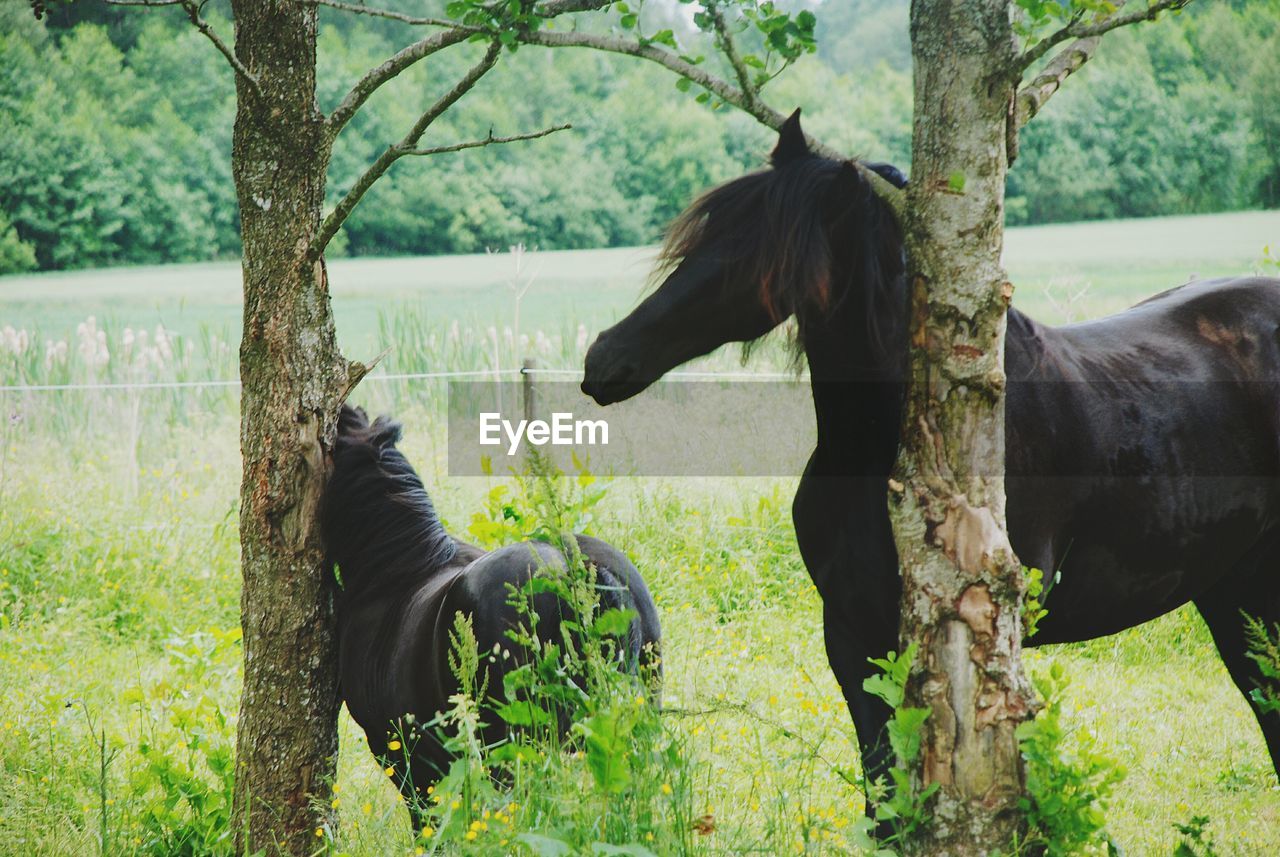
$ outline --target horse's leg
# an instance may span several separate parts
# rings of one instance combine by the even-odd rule
[[[802,556],[823,602],[824,641],[829,663],[845,697],[856,732],[866,781],[871,782],[887,774],[892,759],[885,728],[891,712],[882,701],[863,690],[863,681],[876,671],[867,658],[880,657],[897,648],[900,584],[897,569],[897,554],[887,516],[884,482],[876,479],[838,479],[811,477],[807,471],[793,503],[793,519]]]
[[[891,711],[884,702],[863,690],[863,682],[877,671],[867,660],[873,657],[883,657],[890,650],[896,648],[896,634],[867,636],[859,613],[851,614],[828,602],[824,604],[823,616],[825,645],[829,663],[846,700],[859,745],[864,778],[867,783],[875,782],[879,777],[886,777],[894,760],[888,742],[886,728]]]
[[[1250,695],[1262,679],[1258,666],[1248,655],[1243,612],[1263,621],[1271,629],[1280,621],[1280,576],[1253,573],[1243,585],[1236,585],[1223,592],[1211,591],[1194,601],[1209,628],[1219,652],[1233,680],[1249,702],[1261,728],[1278,779],[1280,779],[1280,712],[1264,713]]]

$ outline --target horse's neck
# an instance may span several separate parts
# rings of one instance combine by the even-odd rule
[[[904,388],[905,355],[894,347],[888,357],[877,355],[867,346],[865,336],[854,335],[848,327],[840,329],[830,326],[805,338],[805,350],[809,365],[817,426],[818,456],[823,465],[851,475],[887,475],[891,470],[896,456]]]
[[[807,332],[805,349],[810,371],[816,417],[819,459],[825,467],[857,475],[890,474],[896,457],[906,385],[907,358],[905,337],[886,357],[876,355],[867,345],[858,327],[851,323]],[[1005,366],[1010,382],[1009,420],[1016,425],[1018,415],[1029,409],[1027,382],[1063,378],[1053,331],[1011,308],[1008,322]]]
[[[457,544],[447,533],[438,518],[427,518],[391,507],[374,530],[366,532],[364,542],[347,546],[345,564],[351,569],[349,574],[340,558],[339,564],[349,601],[361,601],[389,596],[393,598],[403,597],[405,592],[439,574],[447,568],[458,552]]]

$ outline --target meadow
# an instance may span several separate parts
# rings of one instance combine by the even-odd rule
[[[237,502],[239,464],[235,386],[0,391],[0,855],[221,854],[226,852],[239,664]],[[850,853],[863,803],[856,746],[840,692],[825,663],[818,601],[796,551],[788,510],[795,479],[621,478],[592,484],[593,499],[578,521],[628,551],[654,591],[666,639],[662,726],[680,760],[648,768],[643,797],[654,816],[633,834],[655,854]],[[1127,854],[1172,854],[1183,837],[1174,826],[1205,815],[1218,854],[1280,854],[1280,793],[1258,729],[1195,611],[1187,607],[1142,627],[1091,642],[1030,651],[1026,660],[1035,673],[1058,664],[1071,680],[1061,699],[1069,749],[1107,755],[1127,769],[1108,805],[1108,830]],[[334,262],[329,267],[341,340],[351,357],[367,357],[391,346],[382,375],[510,369],[531,356],[548,369],[576,370],[587,342],[642,295],[652,250],[608,250]],[[198,384],[235,378],[238,266],[215,264],[0,278],[0,386],[172,382]],[[1280,245],[1280,211],[1010,230],[1005,256],[1019,307],[1048,322],[1101,316],[1195,276],[1223,276],[1268,269],[1264,247]],[[413,837],[396,792],[344,712],[335,822],[316,836],[318,854],[546,853],[518,835],[603,816],[575,753],[539,796],[497,803],[456,836]],[[405,453],[417,465],[451,531],[465,538],[492,539],[522,487],[508,476],[449,477],[445,462],[443,380],[370,378],[353,397],[371,410],[394,412],[407,422]],[[779,337],[752,356],[751,371],[785,371],[788,356]],[[699,362],[709,370],[739,371],[737,352],[723,351]]]

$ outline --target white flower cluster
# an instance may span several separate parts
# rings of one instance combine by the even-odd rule
[[[45,340],[45,354],[44,363],[46,370],[55,365],[61,365],[67,363],[68,349],[68,343],[64,340]]]
[[[110,352],[108,348],[105,330],[98,329],[95,316],[89,316],[87,320],[79,324],[76,329],[77,351],[83,362],[92,369],[104,368],[110,362]]]
[[[173,334],[158,324],[150,338],[146,329],[134,330],[128,327],[123,330],[121,354],[125,364],[132,373],[139,374],[150,368],[159,369],[171,364],[174,358],[173,347]]]
[[[23,355],[30,343],[30,336],[25,329],[15,329],[7,324],[0,332],[0,351],[7,352],[17,356]]]

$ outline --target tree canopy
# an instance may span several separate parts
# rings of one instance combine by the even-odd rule
[[[26,0],[1,0],[0,13],[0,272],[231,258],[240,252],[236,206],[228,165],[234,101],[233,79],[179,11],[124,9],[84,3],[50,7],[48,20],[34,21]],[[661,69],[592,51],[529,51],[483,79],[463,109],[442,118],[432,132],[448,142],[572,121],[575,129],[536,147],[495,147],[398,164],[372,188],[328,250],[332,254],[372,255],[475,252],[522,243],[548,249],[633,245],[656,241],[666,222],[705,187],[761,164],[769,134],[748,116],[712,107],[671,110],[672,75]],[[1163,26],[1116,33],[1093,63],[1022,134],[1021,154],[1009,179],[1008,217],[1014,223],[1205,212],[1280,205],[1280,53],[1280,0],[1195,4]],[[911,97],[907,0],[843,0],[818,7],[817,50],[771,85],[771,103],[804,107],[808,129],[842,151],[909,166]],[[444,51],[383,88],[338,139],[330,171],[330,203],[339,200],[369,162],[414,120],[423,89],[461,75],[467,59]],[[333,109],[346,82],[404,43],[406,24],[322,9],[318,75],[322,110]],[[698,37],[676,10],[650,4],[651,27],[687,25],[681,39]],[[216,2],[204,13],[229,33]]]

